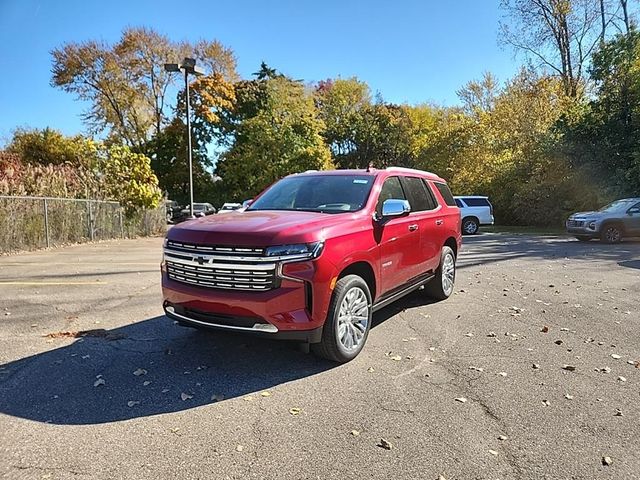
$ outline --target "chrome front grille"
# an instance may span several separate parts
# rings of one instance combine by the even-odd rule
[[[167,274],[170,279],[183,283],[208,288],[254,291],[265,291],[277,287],[276,266],[275,260],[264,256],[264,249],[260,248],[198,245],[173,241],[167,241],[164,251]]]

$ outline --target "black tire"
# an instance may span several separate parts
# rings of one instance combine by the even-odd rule
[[[592,237],[586,236],[576,236],[575,238],[579,241],[584,242],[588,242],[592,240]]]
[[[444,246],[441,251],[440,264],[433,279],[428,282],[425,286],[425,291],[426,295],[435,300],[440,301],[449,298],[453,292],[454,288],[456,269],[455,265],[456,259],[454,251],[449,246]],[[445,273],[443,273],[443,268],[448,270],[449,260],[446,259],[451,259],[453,262],[453,270],[452,272],[453,278],[451,278],[447,275],[451,282],[450,288],[445,286],[445,280],[444,282]]]
[[[365,345],[371,327],[372,313],[372,301],[370,291],[366,282],[360,277],[356,275],[348,275],[338,280],[332,296],[327,317],[323,329],[321,342],[316,344],[311,345],[313,352],[317,355],[334,362],[345,363],[351,360],[357,356]],[[367,305],[366,310],[367,322],[359,344],[354,349],[347,349],[340,340],[338,334],[340,325],[339,318],[339,312],[345,298],[349,292],[359,290],[365,294]]]
[[[467,217],[462,220],[462,233],[465,235],[474,235],[478,233],[479,229],[479,222],[477,218],[473,217]]]
[[[609,244],[613,244],[620,243],[622,240],[624,231],[622,227],[618,224],[614,223],[610,223],[602,226],[600,237],[601,242]]]

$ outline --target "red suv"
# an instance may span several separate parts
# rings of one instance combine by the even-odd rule
[[[308,342],[317,354],[334,361],[345,362],[354,358],[363,348],[371,326],[372,313],[422,286],[431,298],[441,300],[451,296],[454,285],[456,256],[461,245],[460,213],[445,181],[432,173],[401,168],[390,168],[383,170],[339,170],[293,174],[275,183],[256,198],[245,210],[188,221],[170,229],[165,240],[162,279],[165,312],[167,316],[189,326],[258,333],[268,337]]]

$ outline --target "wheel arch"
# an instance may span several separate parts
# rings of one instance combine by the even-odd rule
[[[372,300],[375,300],[377,288],[376,287],[376,279],[374,270],[370,263],[360,260],[362,261],[357,261],[346,266],[341,270],[338,276],[338,280],[348,275],[354,274],[360,276],[367,284],[369,288]]]
[[[454,237],[450,237],[444,242],[443,246],[447,246],[451,248],[453,251],[456,258],[457,258],[458,254],[458,244],[455,238]]]

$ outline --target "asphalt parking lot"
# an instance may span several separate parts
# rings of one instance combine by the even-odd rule
[[[300,479],[393,478],[400,479],[640,479],[640,241],[614,246],[579,242],[564,238],[488,234],[465,239],[454,296],[444,303],[428,303],[418,292],[375,314],[375,325],[362,354],[348,365],[336,366],[299,351],[291,345],[228,334],[204,333],[178,326],[162,315],[158,268],[162,249],[160,238],[105,242],[0,258],[0,478],[199,479],[273,478]],[[393,446],[390,450],[378,446],[383,438]]]

